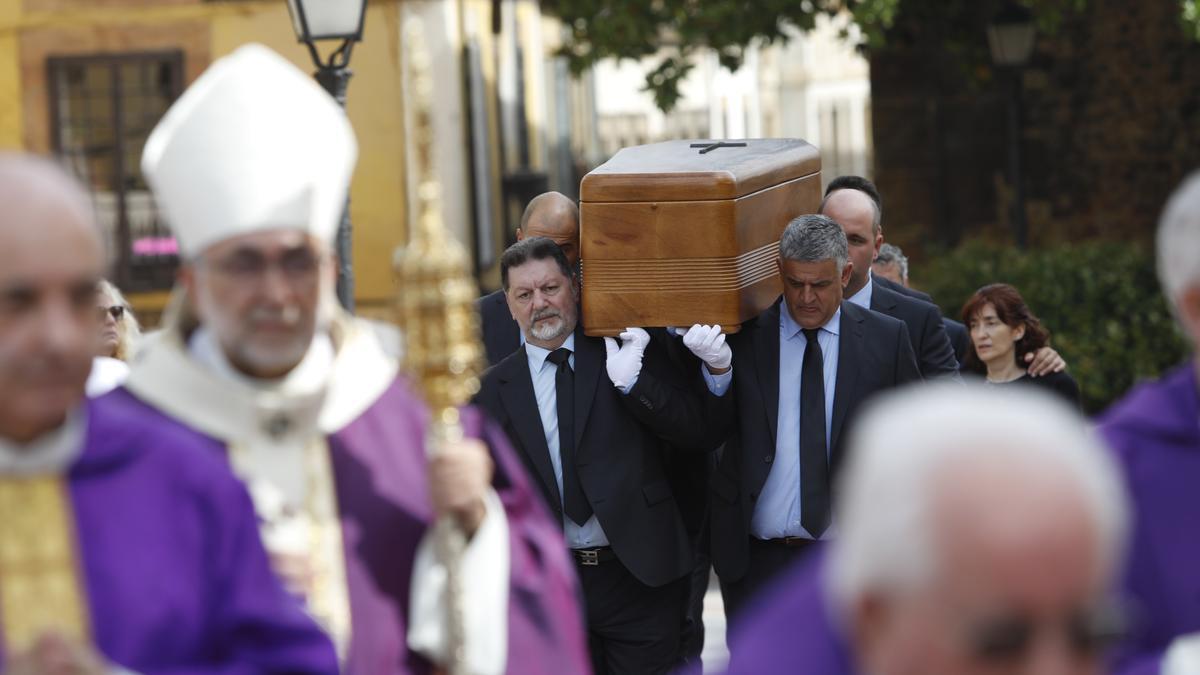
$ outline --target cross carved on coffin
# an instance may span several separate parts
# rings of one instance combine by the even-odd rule
[[[718,141],[711,143],[694,143],[690,144],[690,148],[701,148],[699,154],[703,155],[720,148],[725,148],[746,147],[748,143],[742,142],[736,142]]]

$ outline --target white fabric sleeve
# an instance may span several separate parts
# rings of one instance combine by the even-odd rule
[[[1200,634],[1194,633],[1176,638],[1167,648],[1161,666],[1161,675],[1195,675],[1200,672]]]
[[[495,490],[489,490],[485,500],[486,515],[465,550],[460,565],[462,609],[464,621],[467,671],[473,675],[501,675],[506,672],[508,632],[507,620],[510,571],[509,529],[504,509]],[[439,664],[447,663],[446,607],[444,600],[447,580],[446,570],[436,558],[431,528],[422,539],[417,549],[412,577],[408,642],[410,648]]]
[[[717,375],[710,373],[705,365],[700,366],[704,380],[709,390],[714,396],[723,397],[728,390],[732,381],[732,368],[724,373]]]

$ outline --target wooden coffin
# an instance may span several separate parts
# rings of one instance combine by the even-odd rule
[[[582,321],[587,335],[616,335],[628,326],[655,327],[719,324],[729,333],[776,301],[782,290],[776,264],[780,234],[793,217],[818,211],[821,197],[820,158],[817,148],[800,139],[762,139],[723,143],[714,147],[714,141],[675,141],[625,148],[581,180]]]

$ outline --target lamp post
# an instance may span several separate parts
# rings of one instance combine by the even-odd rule
[[[298,40],[306,45],[316,68],[314,78],[344,109],[348,83],[352,73],[348,67],[353,45],[361,40],[367,0],[286,0]],[[352,263],[352,227],[350,219],[349,194],[337,232],[335,249],[338,257],[337,295],[342,306],[351,313],[354,309],[354,283]],[[342,42],[323,62],[317,47],[317,41],[338,41]]]
[[[1027,64],[1032,54],[1034,44],[1035,30],[1030,11],[1014,0],[1006,0],[1003,7],[987,28],[988,42],[993,62],[999,71],[1007,71],[1010,89],[1007,98],[1008,170],[1013,192],[1010,208],[1010,215],[1014,238],[1017,246],[1023,249],[1027,246],[1028,233],[1022,172],[1021,137],[1021,85],[1020,72]]]

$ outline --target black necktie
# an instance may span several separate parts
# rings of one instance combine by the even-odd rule
[[[819,538],[830,524],[830,487],[829,466],[826,444],[825,415],[825,397],[823,377],[823,357],[817,337],[819,329],[802,329],[807,341],[802,365],[800,415],[800,465],[801,525],[815,538]]]
[[[560,460],[562,471],[563,497],[566,515],[578,525],[583,525],[589,520],[593,512],[584,494],[575,463],[574,430],[574,375],[569,362],[570,350],[561,347],[550,353],[547,358],[558,367],[555,378]]]

